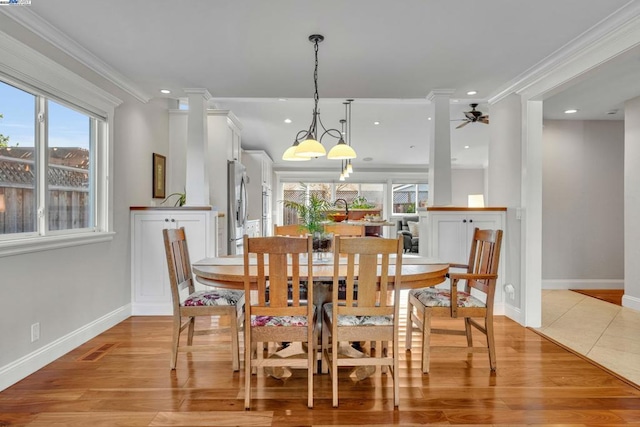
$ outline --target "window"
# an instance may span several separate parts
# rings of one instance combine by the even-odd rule
[[[351,210],[353,206],[361,208],[363,204],[371,208],[382,209],[384,197],[384,184],[369,184],[347,183],[331,184],[333,183],[283,183],[284,199],[299,202],[305,202],[307,193],[314,194],[331,203],[340,198],[346,200]],[[298,223],[297,211],[287,208],[283,206],[283,224],[286,225]],[[339,204],[337,208],[344,209],[343,204]]]
[[[397,214],[416,213],[419,208],[423,208],[427,206],[428,192],[428,184],[393,184],[392,187],[392,213]]]
[[[12,238],[42,236],[82,231],[96,231],[96,156],[97,144],[103,139],[104,120],[88,114],[82,110],[49,98],[30,88],[22,88],[0,81],[0,185],[0,240]]]

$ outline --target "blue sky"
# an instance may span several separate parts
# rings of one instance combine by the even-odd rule
[[[33,147],[34,143],[35,123],[35,96],[6,84],[0,82],[0,113],[5,117],[0,120],[0,134],[10,137],[9,146]],[[76,147],[89,148],[89,117],[49,100],[49,147]]]

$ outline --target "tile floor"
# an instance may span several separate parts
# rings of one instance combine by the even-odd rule
[[[640,312],[622,307],[568,290],[542,290],[542,327],[537,329],[541,333],[568,347],[634,383],[640,386]]]

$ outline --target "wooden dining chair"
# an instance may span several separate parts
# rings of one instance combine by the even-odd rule
[[[334,241],[334,265],[332,302],[324,305],[322,313],[322,355],[323,373],[328,366],[331,375],[333,408],[338,406],[338,385],[339,381],[338,368],[344,366],[380,366],[384,369],[389,367],[393,378],[393,388],[394,406],[399,406],[398,335],[399,305],[403,243],[401,239],[392,239],[368,237],[343,238],[338,234]],[[351,341],[362,341],[391,343],[392,354],[387,345],[376,346],[379,350],[370,350],[366,357],[355,358],[349,357],[340,348],[341,343],[347,343]],[[338,289],[341,276],[346,277],[346,293],[339,293]],[[394,269],[390,261],[392,255],[396,255],[396,264]],[[342,265],[339,255],[346,255],[346,265]],[[357,280],[358,292],[353,292]]]
[[[203,335],[225,333],[230,333],[231,337],[232,365],[234,371],[239,371],[239,332],[243,323],[244,292],[240,290],[211,289],[196,291],[193,277],[184,227],[177,229],[164,229],[163,232],[173,307],[173,330],[172,353],[170,366],[173,371],[176,367],[178,352],[186,352],[219,349],[219,345],[193,345],[193,335]],[[223,328],[195,329],[196,317],[228,316],[230,328]],[[180,345],[180,334],[187,328],[187,345]],[[183,299],[180,293],[185,290],[187,294]]]
[[[308,234],[308,230],[304,226],[296,224],[288,225],[280,225],[274,224],[273,231],[273,236],[305,236]]]
[[[251,278],[255,276],[257,287],[257,301],[247,302],[245,310],[245,408],[250,410],[251,398],[251,379],[253,370],[268,367],[306,368],[308,377],[307,404],[309,408],[313,408],[313,383],[316,366],[317,331],[316,324],[316,312],[313,302],[313,285],[306,288],[305,295],[301,295],[301,277],[313,284],[312,247],[312,236],[304,238],[279,236],[250,238],[244,236],[244,279],[245,295],[254,289]],[[292,347],[296,343],[306,343],[307,352],[304,358],[284,358],[272,353],[263,354],[264,346],[260,343],[279,343],[286,342]],[[250,265],[250,254],[256,254],[256,265]],[[303,264],[306,268],[300,271]]]
[[[332,233],[335,235],[340,235],[344,237],[348,236],[352,236],[359,237],[365,236],[365,229],[364,225],[345,224],[339,223],[331,223],[324,226],[324,231],[327,233]]]
[[[491,371],[496,371],[496,357],[494,337],[493,318],[494,298],[501,248],[502,230],[481,230],[475,227],[470,253],[468,265],[450,264],[451,268],[466,268],[466,273],[449,273],[450,289],[428,288],[413,289],[409,292],[406,334],[406,349],[410,351],[414,326],[422,332],[422,370],[424,374],[429,372],[431,346],[430,341],[431,334],[445,334],[466,336],[468,352],[488,351]],[[431,317],[463,318],[465,329],[431,329]],[[486,347],[473,347],[471,325],[486,336]],[[465,348],[460,346],[436,346],[439,348],[456,349]],[[457,301],[453,305],[450,301]],[[478,318],[483,320],[479,323]]]

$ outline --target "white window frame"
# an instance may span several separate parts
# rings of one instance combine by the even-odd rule
[[[388,192],[389,191],[390,202],[389,211],[391,212],[391,216],[395,217],[414,216],[418,215],[420,209],[418,205],[418,196],[419,192],[418,185],[429,185],[425,182],[409,181],[392,181],[389,184]],[[415,185],[415,212],[410,213],[408,212],[394,212],[394,204],[393,200],[394,192],[394,185]]]
[[[27,233],[11,234],[5,239],[0,240],[0,256],[6,256],[87,244],[110,241],[114,237],[112,204],[113,198],[110,180],[113,169],[111,159],[113,155],[113,118],[115,109],[122,101],[31,48],[0,31],[0,76],[3,81],[22,89],[27,87],[31,93],[47,95],[50,99],[72,105],[102,120],[97,121],[94,170],[95,176],[95,223],[93,229],[68,230],[42,235]]]

